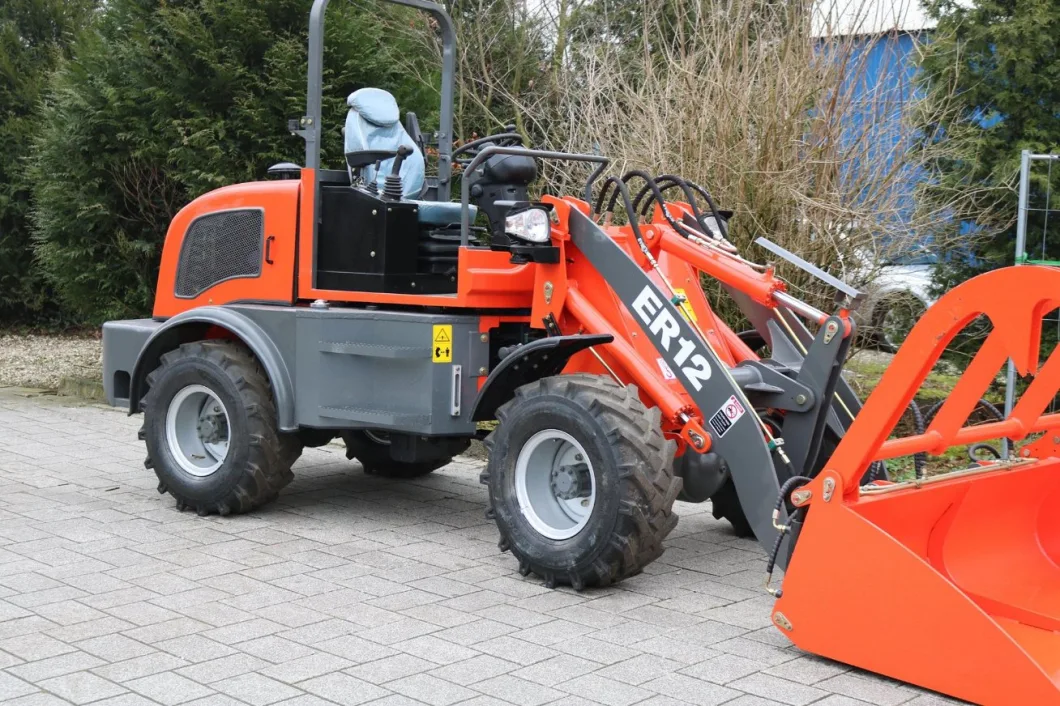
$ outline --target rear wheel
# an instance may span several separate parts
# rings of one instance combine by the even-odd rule
[[[452,457],[443,458],[426,461],[406,462],[394,460],[391,454],[391,439],[387,432],[372,430],[352,430],[341,433],[347,448],[347,459],[358,459],[366,474],[389,478],[408,479],[423,476],[447,465],[452,461]]]
[[[490,461],[480,480],[489,487],[490,511],[500,529],[500,548],[514,552],[523,575],[533,572],[545,580],[546,585],[569,584],[579,590],[587,586],[604,586],[639,572],[663,552],[662,541],[678,523],[672,507],[682,485],[673,470],[675,444],[662,436],[659,409],[646,410],[635,387],[622,387],[608,378],[580,374],[549,377],[517,389],[514,399],[497,409],[498,427],[486,440]]]
[[[301,445],[294,435],[279,432],[268,378],[248,349],[233,342],[205,341],[186,344],[162,356],[160,366],[146,377],[150,389],[141,404],[145,415],[142,436],[149,452],[145,465],[154,470],[159,480],[158,491],[171,493],[180,509],[191,508],[202,514],[217,513],[223,515],[248,511],[274,499],[282,487],[292,480],[290,465]]]

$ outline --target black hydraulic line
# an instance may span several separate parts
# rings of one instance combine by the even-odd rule
[[[768,588],[772,578],[778,556],[784,539],[790,529],[790,525],[779,525],[779,531],[770,554],[766,569],[767,576],[766,583],[767,590],[778,598],[783,594],[780,589],[773,590]],[[803,476],[792,476],[782,485],[773,512],[775,526],[785,505],[789,494],[798,487],[809,483],[813,479]],[[801,522],[806,512],[806,505],[795,508],[788,523]]]
[[[600,192],[598,195],[595,207],[593,209],[593,213],[599,215],[605,199],[608,195],[610,186],[621,181],[617,177],[612,175],[605,179],[601,186]]]
[[[915,434],[920,435],[924,434],[926,430],[926,426],[925,419],[915,401],[911,401],[909,405],[909,409],[912,414]],[[927,454],[924,452],[917,452],[913,457],[915,478],[920,479],[924,478],[927,464]]]
[[[696,200],[694,192],[685,180],[674,175],[663,175],[653,180],[659,196],[653,192],[653,196],[647,199],[641,207],[641,202],[648,193],[653,190],[650,184],[646,184],[635,197],[633,201],[634,208],[638,210],[642,215],[646,215],[652,203],[658,201],[667,190],[677,187],[681,189],[693,211],[693,215],[702,233],[706,237],[712,236],[712,232],[707,224]],[[686,237],[690,234],[688,233],[682,222],[681,227],[676,230]]]
[[[985,443],[977,443],[968,447],[968,455],[973,467],[978,466],[979,459],[976,454],[981,451],[985,451],[991,455],[997,460],[1001,460],[1002,456],[1001,451],[992,445]]]
[[[636,212],[633,208],[629,191],[625,182],[617,177],[611,176],[605,180],[597,205],[596,210],[598,214],[602,199],[609,186],[613,186],[615,190],[607,209],[607,213],[612,213],[618,197],[621,196],[624,204],[631,229],[634,236],[643,252],[650,254],[647,244],[644,240],[641,232]]]
[[[728,230],[726,221],[721,217],[720,212],[709,191],[703,187],[693,182],[689,182],[690,187],[698,192],[707,202],[713,215],[717,222],[719,230],[726,239],[728,238]]]
[[[934,403],[923,416],[918,433],[922,434],[931,423],[946,401],[945,399]],[[1004,421],[1005,417],[1004,413],[986,399],[980,399],[975,407],[982,409],[997,421]],[[991,445],[984,443],[968,446],[968,453],[971,460],[976,463],[975,451],[988,450],[997,458],[1001,458],[1001,452]],[[923,478],[923,465],[916,467],[916,477],[919,479]],[[922,452],[914,456],[915,464],[918,457],[924,458],[922,463],[926,465],[926,454]]]
[[[682,223],[675,220],[669,211],[664,197],[656,179],[642,170],[629,170],[622,176],[621,181],[625,185],[634,178],[640,179],[646,184],[638,194],[638,198],[649,190],[653,196],[647,203],[657,202],[662,210],[665,219],[672,228],[686,238],[694,234],[689,232],[689,228]],[[617,191],[612,194],[607,211],[612,212],[618,195]],[[704,230],[704,236],[709,237],[709,230],[704,223],[699,223]],[[632,209],[634,216],[637,212],[637,202],[635,198],[632,203]]]
[[[698,184],[673,175],[662,175],[659,179],[670,179],[682,181],[688,185],[691,189],[699,194],[707,203],[710,208],[712,214],[718,223],[718,227],[724,237],[728,237],[727,227],[725,222],[722,218],[716,204],[708,190]]]

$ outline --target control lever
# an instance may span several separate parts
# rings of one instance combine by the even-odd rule
[[[402,180],[400,176],[400,169],[405,159],[412,153],[412,149],[406,145],[401,145],[396,152],[393,162],[393,167],[390,174],[386,176],[383,196],[391,200],[401,200],[403,193],[403,187]]]

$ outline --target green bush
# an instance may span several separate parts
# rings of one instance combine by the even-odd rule
[[[49,73],[62,59],[77,29],[87,22],[96,0],[4,0],[0,5],[0,321],[27,321],[56,313],[44,280],[33,259],[29,216],[30,204],[26,160],[37,126],[35,111]]]
[[[268,165],[281,161],[302,161],[304,142],[286,132],[287,119],[304,114],[308,1],[299,0],[108,0],[93,32],[84,34],[75,47],[74,58],[53,75],[33,162],[36,251],[44,271],[66,303],[89,321],[143,314],[150,310],[161,247],[170,218],[192,198],[222,185],[263,178]],[[393,91],[404,109],[421,112],[438,101],[428,88],[397,68],[408,65],[413,48],[385,34],[378,5],[359,9],[351,3],[334,2],[328,12],[324,98],[324,164],[341,165],[341,134],[347,93],[365,85],[377,85]]]

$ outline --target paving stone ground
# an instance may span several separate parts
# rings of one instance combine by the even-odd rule
[[[702,506],[680,504],[681,520],[664,555],[643,574],[607,590],[547,590],[534,577],[521,578],[511,555],[498,552],[495,526],[484,518],[485,490],[478,482],[480,463],[464,458],[420,481],[392,482],[367,476],[335,446],[307,451],[295,468],[295,480],[272,505],[244,517],[202,517],[177,511],[171,497],[159,495],[135,433],[141,421],[114,410],[48,397],[30,397],[10,388],[0,390],[0,703],[10,706],[49,706],[53,704],[315,706],[319,704],[559,705],[848,706],[928,706],[957,703],[799,652],[769,624],[771,602],[761,589],[765,560],[755,543],[736,538]]]

